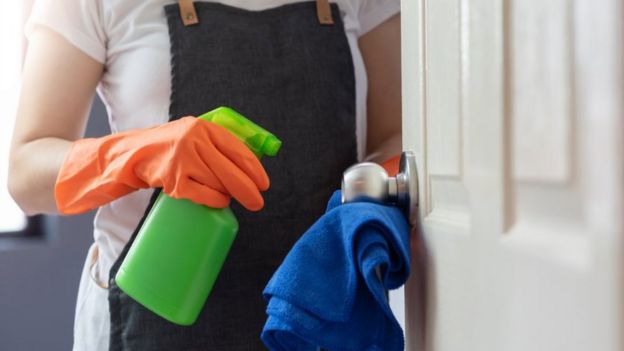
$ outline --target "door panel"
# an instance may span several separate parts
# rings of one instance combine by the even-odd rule
[[[622,242],[624,205],[622,148],[624,128],[622,120],[622,6],[618,0],[552,0],[411,0],[402,2],[403,135],[404,149],[417,153],[420,183],[420,219],[412,239],[413,273],[404,291],[392,293],[393,308],[404,318],[408,350],[567,350],[620,350],[624,345],[619,335],[622,325]]]
[[[568,0],[529,0],[517,1],[510,2],[509,23],[510,61],[511,105],[512,129],[514,134],[513,145],[514,178],[518,180],[544,182],[566,182],[570,176],[570,158],[571,142],[570,138],[574,120],[572,101],[574,95],[572,49],[573,35],[571,31],[572,20],[571,13],[573,2]],[[543,155],[536,158],[536,154]]]

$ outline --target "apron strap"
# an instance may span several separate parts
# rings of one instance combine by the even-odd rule
[[[194,5],[193,0],[178,0],[178,3],[180,11],[180,15],[184,26],[189,26],[194,25],[200,23]],[[331,9],[330,5],[329,0],[316,0],[317,17],[320,25],[333,25],[334,23]]]
[[[178,0],[178,3],[180,11],[180,15],[183,22],[184,26],[189,26],[194,25],[199,23],[199,19],[198,19],[193,0]]]
[[[334,23],[332,15],[332,13],[330,5],[329,0],[316,0],[316,2],[317,16],[320,24],[323,25],[333,25]]]

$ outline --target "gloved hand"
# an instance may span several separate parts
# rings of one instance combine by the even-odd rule
[[[249,210],[260,210],[264,204],[260,191],[268,189],[270,180],[260,162],[246,146],[226,129],[216,124],[191,117],[185,117],[178,120],[150,128],[133,130],[97,138],[82,139],[74,142],[65,158],[55,184],[55,197],[58,210],[64,214],[77,214],[96,208],[138,189],[162,187],[164,192],[174,198],[186,198],[196,203],[216,208],[229,206],[230,196],[236,199]]]
[[[399,170],[400,160],[401,155],[399,154],[400,155],[396,155],[389,159],[383,162],[381,165],[387,172],[389,176],[396,176]]]

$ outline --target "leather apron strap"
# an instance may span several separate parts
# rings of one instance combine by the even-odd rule
[[[185,26],[189,26],[194,25],[200,23],[195,8],[193,0],[178,0],[178,3],[180,15],[182,21]],[[327,25],[333,25],[334,23],[331,11],[331,7],[328,0],[316,0],[317,17],[320,24]]]
[[[277,157],[262,159],[271,180],[271,188],[264,193],[265,205],[263,211],[252,213],[233,202],[232,208],[239,221],[239,233],[209,297],[195,324],[188,327],[175,325],[150,312],[121,291],[113,280],[109,292],[109,305],[111,316],[110,350],[222,350],[235,351],[264,349],[259,336],[266,319],[266,303],[262,298],[262,290],[291,247],[310,225],[324,213],[326,202],[332,192],[340,186],[342,171],[357,161],[355,125],[355,80],[351,53],[337,5],[331,4],[331,13],[336,26],[319,26],[316,1],[307,1],[261,11],[247,11],[213,2],[197,2],[193,4],[199,22],[189,28],[182,22],[179,4],[165,6],[171,41],[172,91],[169,116],[172,120],[185,115],[198,115],[222,105],[230,106],[277,135],[284,143]],[[139,228],[109,273],[114,276]],[[156,199],[157,190],[150,204]],[[181,241],[185,233],[179,233]]]

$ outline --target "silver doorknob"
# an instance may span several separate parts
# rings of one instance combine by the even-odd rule
[[[375,163],[367,162],[360,163],[350,167],[343,173],[342,188],[342,203],[351,202],[367,201],[385,204],[394,205],[402,209],[411,223],[415,223],[418,213],[417,209],[418,205],[418,178],[415,157],[412,151],[406,151],[401,154],[399,173],[394,177],[389,176],[383,167]]]

